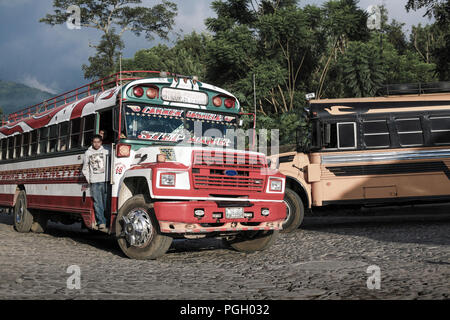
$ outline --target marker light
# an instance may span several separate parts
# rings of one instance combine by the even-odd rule
[[[234,108],[235,106],[235,100],[233,99],[226,99],[225,102],[225,106],[228,108]]]
[[[123,144],[119,144],[117,147],[117,157],[120,158],[126,158],[130,156],[131,150],[131,145]]]
[[[147,89],[146,94],[149,99],[153,99],[157,98],[159,90],[153,87],[151,87]]]
[[[269,216],[270,212],[270,210],[266,208],[263,208],[261,211],[261,215],[265,217]]]
[[[133,90],[134,97],[135,96],[139,98],[143,96],[144,95],[144,91],[142,87],[135,87]]]
[[[245,212],[244,215],[244,217],[248,219],[252,219],[253,217],[253,213],[251,212]]]
[[[205,213],[205,211],[201,209],[196,209],[194,212],[194,216],[198,218],[204,217]]]
[[[213,105],[217,107],[221,107],[222,105],[222,101],[221,97],[217,96],[213,98]]]

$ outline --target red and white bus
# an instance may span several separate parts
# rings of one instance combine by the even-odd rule
[[[102,130],[107,132],[106,143],[111,150],[109,199],[110,233],[116,237],[121,248],[128,257],[138,259],[154,259],[164,254],[169,248],[173,238],[195,238],[211,236],[225,238],[234,249],[248,252],[263,250],[273,242],[286,216],[286,207],[283,201],[286,177],[277,172],[269,172],[265,154],[221,148],[229,142],[220,133],[239,127],[241,107],[238,101],[231,93],[193,78],[149,71],[126,71],[94,82],[8,116],[0,130],[0,205],[13,210],[15,229],[20,232],[44,232],[48,220],[70,224],[80,221],[87,229],[95,229],[96,221],[89,187],[82,173],[83,156],[95,134]],[[197,136],[193,128],[199,125],[203,127]]]

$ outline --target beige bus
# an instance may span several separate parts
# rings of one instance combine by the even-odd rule
[[[345,99],[332,100],[328,99],[310,101],[309,116],[311,123],[311,142],[307,149],[298,145],[298,151],[281,154],[272,158],[272,166],[277,166],[282,174],[287,175],[287,183],[285,199],[288,214],[283,228],[286,232],[293,231],[301,225],[305,211],[312,208],[334,204],[341,205],[378,205],[424,201],[433,202],[450,200],[450,91],[431,94],[386,96],[373,98]]]

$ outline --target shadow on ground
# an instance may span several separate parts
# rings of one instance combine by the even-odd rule
[[[421,244],[450,245],[450,204],[436,204],[434,205],[419,205],[395,207],[380,207],[336,210],[335,208],[324,208],[306,216],[303,225],[297,232],[307,230],[331,233],[338,235],[360,236],[386,242],[413,243]],[[433,228],[441,229],[442,228],[448,229],[449,233],[441,232],[435,234],[432,232]],[[409,228],[410,232],[405,232],[405,228]]]

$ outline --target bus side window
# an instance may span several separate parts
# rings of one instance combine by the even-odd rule
[[[21,157],[22,140],[23,136],[22,134],[15,136],[15,153],[14,158],[17,159]]]
[[[59,146],[58,150],[61,151],[66,151],[68,148],[68,144],[69,126],[69,122],[64,122],[60,124],[59,144]]]
[[[96,115],[94,114],[95,115],[90,115],[84,118],[83,138],[83,146],[86,147],[90,146],[92,141],[91,141],[95,131],[95,125]]]
[[[404,119],[396,119],[395,121],[398,135],[400,143],[402,147],[419,146],[424,144],[423,132],[421,123],[419,118],[406,118]]]
[[[39,131],[35,130],[31,132],[31,143],[30,141],[31,146],[30,155],[33,156],[37,155],[38,147],[38,132]]]
[[[391,145],[390,135],[388,125],[386,120],[368,120],[363,122],[364,142],[367,148],[389,148]]]
[[[338,149],[356,149],[357,145],[356,132],[356,123],[352,122],[347,122],[349,123],[339,123],[337,124],[338,134]]]
[[[432,117],[430,118],[431,124],[431,135],[432,143],[436,145],[443,145],[450,144],[450,117]]]
[[[8,137],[8,159],[13,159],[14,155],[14,137],[10,137],[9,139]]]
[[[337,130],[337,124],[335,123],[326,123],[324,124],[323,137],[323,144],[326,149],[335,149],[338,147]]]
[[[81,118],[76,118],[71,121],[71,125],[70,142],[70,148],[73,149],[79,148],[81,145]]]
[[[7,158],[7,154],[8,148],[7,139],[3,139],[1,142],[2,150],[1,158],[2,160],[6,160]]]
[[[55,152],[57,151],[58,137],[58,125],[54,125],[50,127],[49,144],[49,152]]]
[[[26,158],[27,157],[29,156],[29,149],[30,137],[30,133],[28,132],[29,133],[24,133],[23,138],[22,153],[22,157]]]
[[[41,128],[39,132],[39,154],[46,154],[48,151],[48,129],[46,126],[45,128]]]

